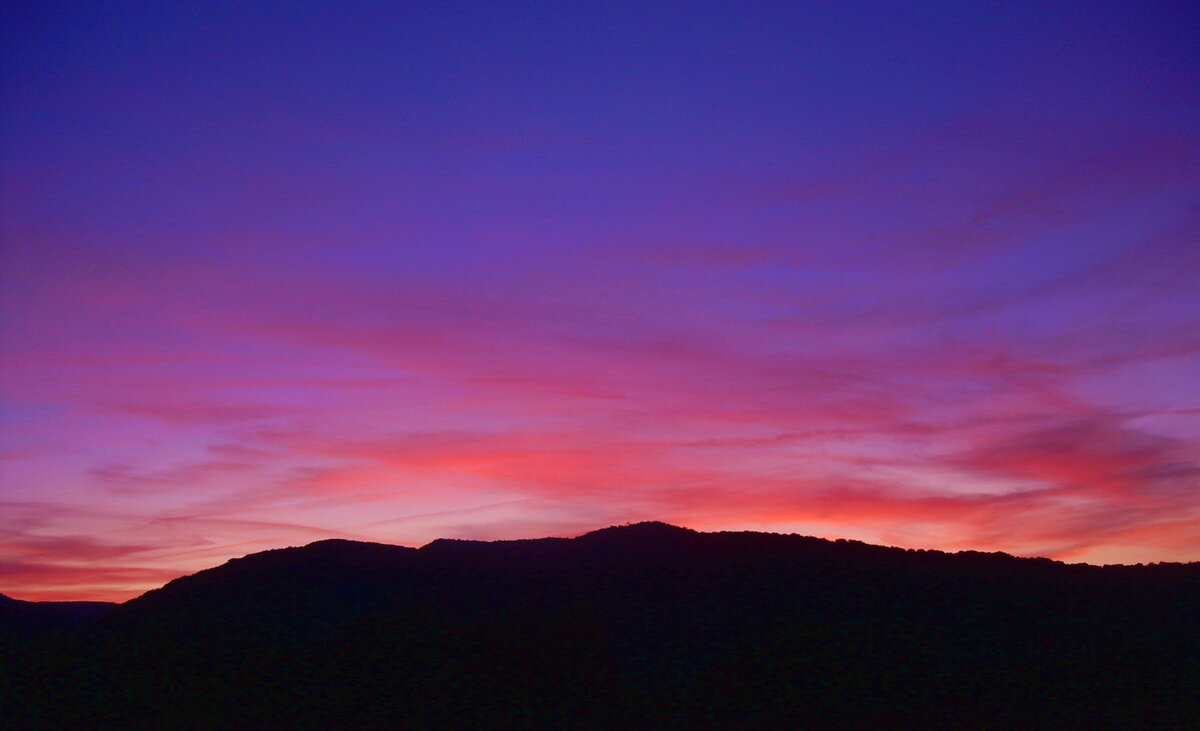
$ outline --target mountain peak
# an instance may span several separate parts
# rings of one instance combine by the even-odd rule
[[[631,538],[639,540],[673,540],[686,536],[699,535],[696,531],[659,521],[646,521],[609,527],[585,533],[581,538],[587,539],[594,538]]]

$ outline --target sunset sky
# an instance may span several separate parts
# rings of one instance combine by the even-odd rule
[[[619,522],[657,519],[702,530],[767,530],[945,550],[975,549],[1098,563],[1200,560],[1200,5],[1184,2],[373,3],[255,2],[12,2],[3,7],[2,148],[0,591],[22,599],[127,599],[171,579],[251,552],[337,536],[417,546],[436,538],[565,537]]]

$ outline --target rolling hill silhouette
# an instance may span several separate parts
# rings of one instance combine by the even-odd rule
[[[43,635],[64,630],[98,616],[117,605],[109,602],[76,601],[34,602],[19,600],[0,594],[0,656]]]
[[[764,533],[701,533],[656,522],[602,529],[577,538],[486,542],[439,539],[419,549],[337,540],[254,554],[177,580],[75,626],[32,641],[10,653],[2,711],[16,727],[294,728],[743,727],[1184,728],[1200,716],[1200,563],[1097,567],[973,552],[950,554]]]

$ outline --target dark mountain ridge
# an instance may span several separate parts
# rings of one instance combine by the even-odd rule
[[[15,599],[0,593],[0,657],[15,648],[45,635],[78,625],[105,613],[117,605],[109,602],[79,601],[54,601],[34,602]]]
[[[604,727],[638,725],[685,728],[731,725],[841,727],[1180,727],[1200,716],[1200,563],[1102,567],[973,552],[951,554],[765,533],[702,533],[658,522],[602,529],[577,538],[498,541],[437,540],[419,549],[339,540],[257,553],[169,583],[72,629],[47,636],[14,654],[2,712],[20,725],[92,728],[109,726],[236,728],[283,727]]]

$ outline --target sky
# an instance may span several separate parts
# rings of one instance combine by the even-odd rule
[[[11,2],[4,3],[0,91],[0,592],[24,599],[128,599],[168,580],[255,551],[338,537],[418,546],[439,537],[498,539],[575,535],[608,525],[654,519],[703,530],[769,530],[916,548],[994,551],[1096,564],[1200,560],[1200,6],[1184,2],[477,2]]]

